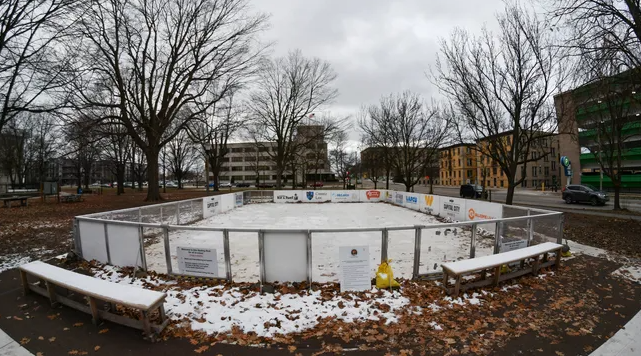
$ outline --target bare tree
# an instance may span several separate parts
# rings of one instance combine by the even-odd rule
[[[234,103],[232,93],[228,97],[221,101],[219,105],[215,105],[204,112],[202,118],[197,118],[187,128],[190,136],[199,146],[200,151],[204,153],[204,157],[208,160],[209,171],[213,174],[214,186],[214,190],[218,192],[223,163],[227,160],[226,156],[229,152],[228,145],[229,140],[246,121],[244,117],[243,109]],[[207,176],[206,180],[208,185],[209,177]]]
[[[342,131],[333,136],[331,144],[332,148],[329,152],[329,158],[332,168],[336,173],[339,179],[342,181],[343,189],[345,188],[349,172],[349,168],[353,166],[355,162],[355,156],[350,154],[347,149],[347,132]]]
[[[126,167],[127,163],[132,159],[132,147],[133,143],[126,128],[117,120],[113,119],[109,119],[100,124],[98,129],[103,137],[102,141],[103,145],[102,155],[108,163],[108,165],[116,179],[117,187],[117,195],[125,194],[124,187]]]
[[[530,161],[536,161],[550,153],[544,150],[540,155],[530,155],[531,147],[537,142],[553,135],[556,128],[556,118],[550,98],[564,80],[559,71],[558,50],[552,45],[548,27],[531,12],[516,5],[506,5],[505,12],[497,16],[500,31],[495,35],[485,28],[479,37],[472,36],[460,29],[456,30],[448,41],[441,41],[441,56],[437,61],[434,82],[449,100],[451,105],[447,112],[453,117],[459,142],[477,142],[476,149],[484,156],[491,158],[506,175],[508,183],[506,204],[512,204],[515,187],[526,178],[524,173],[517,181],[516,175],[521,166]]]
[[[169,163],[168,162],[169,170],[178,183],[178,189],[183,189],[183,181],[188,172],[193,168],[196,163],[197,157],[200,156],[196,147],[186,131],[183,131],[176,135],[173,140],[169,141],[167,148]]]
[[[77,187],[81,189],[83,185],[88,188],[94,167],[94,163],[101,157],[101,150],[99,142],[104,137],[97,128],[97,120],[89,116],[79,115],[74,122],[70,123],[65,126],[64,134],[67,145],[63,156],[72,160],[74,167],[74,171],[73,175],[77,178]]]
[[[390,179],[395,158],[394,146],[395,144],[392,133],[392,121],[394,120],[392,110],[393,104],[391,96],[381,98],[379,105],[372,105],[368,107],[362,107],[358,121],[358,125],[363,137],[362,138],[364,143],[369,149],[371,157],[364,157],[367,161],[366,166],[379,165],[385,175],[386,185],[385,189],[389,189]]]
[[[0,133],[6,124],[20,113],[25,111],[36,113],[52,110],[51,100],[41,100],[44,93],[57,88],[61,85],[61,73],[66,70],[64,60],[57,57],[55,41],[63,35],[65,21],[71,21],[68,17],[78,0],[3,0],[0,4]]]
[[[337,96],[337,90],[331,87],[336,75],[329,63],[316,58],[310,59],[303,56],[300,50],[289,53],[286,57],[264,61],[258,80],[255,84],[256,88],[251,94],[248,103],[250,117],[257,128],[255,132],[259,135],[258,142],[274,142],[274,150],[268,151],[276,167],[276,186],[278,190],[282,187],[284,173],[291,162],[297,149],[307,143],[300,139],[296,140],[297,131],[307,118],[320,108],[329,103]]]
[[[195,118],[201,117],[207,110],[240,86],[254,70],[263,48],[254,44],[257,33],[263,29],[266,19],[263,15],[254,16],[248,12],[247,0],[107,0],[98,2],[88,2],[82,10],[83,16],[77,29],[85,42],[84,53],[76,64],[78,74],[69,94],[78,105],[93,107],[112,107],[119,110],[117,117],[128,130],[134,141],[145,153],[147,162],[148,189],[147,200],[160,200],[159,181],[159,156],[161,149],[189,124]],[[102,89],[95,94],[86,88]]]
[[[391,160],[393,170],[398,173],[408,192],[425,175],[428,165],[438,157],[438,149],[447,140],[450,127],[449,122],[442,117],[436,108],[428,108],[419,95],[409,92],[382,98],[378,106],[367,110],[375,115],[372,117],[365,117],[361,122],[361,128],[365,128],[367,142],[375,142],[380,137],[385,137],[387,141],[382,147],[386,147],[389,157],[395,157]],[[381,154],[386,150],[380,150]]]
[[[551,14],[560,26],[566,28],[570,36],[564,43],[563,47],[569,50],[569,54],[577,56],[593,55],[600,56],[605,52],[615,52],[619,54],[610,58],[615,61],[614,65],[619,67],[623,65],[630,68],[641,66],[641,2],[637,0],[549,0],[553,7]]]

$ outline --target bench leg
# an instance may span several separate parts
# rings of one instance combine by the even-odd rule
[[[55,307],[57,304],[57,296],[55,290],[55,286],[51,283],[49,281],[45,281],[45,283],[47,291],[50,301],[52,307]]]
[[[539,265],[540,265],[539,256],[537,256],[532,259],[534,260],[532,264],[532,271],[533,275],[538,275]]]
[[[499,265],[494,268],[494,285],[497,286],[498,286],[499,282],[499,280],[501,272],[501,266]]]
[[[161,304],[159,308],[160,322],[163,323],[164,323],[166,319],[166,315],[164,307],[164,304]]]
[[[547,251],[545,254],[544,252],[543,261],[544,263],[548,261],[548,256],[549,258]]]
[[[454,289],[454,294],[453,292],[454,297],[457,297],[459,293],[460,289],[462,275],[460,274],[456,276],[456,281]]]
[[[20,273],[23,289],[24,296],[25,295],[29,294],[30,290],[27,277],[27,273],[25,271],[21,270],[20,269]]]
[[[149,314],[147,311],[141,310],[141,314],[143,325],[143,329],[145,336],[149,337],[149,339],[153,341],[153,334],[151,330],[151,326],[149,318]]]
[[[87,297],[89,302],[91,312],[92,316],[92,322],[94,325],[98,325],[100,321],[99,313],[97,303],[95,298],[91,297]]]
[[[448,279],[449,277],[447,272],[444,268],[443,270],[443,286],[447,293],[448,287]]]
[[[481,277],[484,281],[487,277],[487,270],[485,269],[484,268],[481,272]]]
[[[555,266],[556,269],[558,269],[560,268],[561,260],[561,251],[560,249],[556,251]]]

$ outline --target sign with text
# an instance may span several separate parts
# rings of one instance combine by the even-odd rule
[[[339,249],[339,256],[341,276],[340,279],[340,286],[341,292],[350,291],[366,291],[371,289],[370,263],[369,252],[369,246],[341,246]]]
[[[280,191],[274,191],[274,202],[277,203],[295,203],[299,201],[300,196],[300,191],[292,191],[282,190]]]
[[[304,197],[303,195],[299,196],[300,201],[303,202],[310,202],[315,203],[331,201],[331,197],[329,192],[325,191],[306,191]]]
[[[243,206],[243,193],[235,193],[235,207],[239,207]]]
[[[515,241],[510,241],[502,242],[500,248],[500,253],[512,251],[520,249],[525,248],[527,247],[528,241],[526,240],[513,240]]]
[[[212,197],[207,197],[203,198],[203,218],[207,218],[221,212],[221,204],[220,197],[218,196],[214,196]]]
[[[436,216],[440,214],[440,197],[435,195],[425,194],[421,194],[419,200],[420,210],[428,214]]]
[[[177,254],[179,272],[182,274],[201,277],[218,278],[218,266],[216,249],[209,248],[187,247],[178,246],[176,256]]]
[[[465,212],[465,200],[463,199],[453,198],[441,197],[441,217],[449,218],[454,221],[463,221],[467,220]]]

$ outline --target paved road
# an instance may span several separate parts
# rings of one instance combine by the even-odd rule
[[[604,206],[600,206],[594,207],[588,204],[575,204],[567,205],[561,198],[561,192],[543,192],[524,189],[516,189],[513,203],[516,205],[526,205],[548,207],[560,210],[581,210],[601,212],[608,212],[612,210],[613,206],[612,202],[613,198],[612,194],[609,194],[611,200]],[[459,187],[439,186],[434,186],[434,194],[446,196],[459,196]],[[622,199],[621,202],[622,207],[627,209],[641,212],[641,200],[629,199]],[[490,189],[492,192],[492,201],[504,202],[507,194],[507,189]],[[429,193],[429,186],[418,185],[414,187],[414,191],[418,193]],[[396,184],[390,183],[390,188],[397,190],[405,190],[405,186],[401,184]],[[369,182],[365,182],[365,187],[373,187],[373,183]],[[384,187],[384,183],[378,185],[379,188]]]

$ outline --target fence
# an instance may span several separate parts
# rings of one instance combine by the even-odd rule
[[[335,266],[335,257],[327,253],[327,247],[337,240],[370,246],[370,251],[381,261],[392,257],[401,272],[397,275],[410,275],[415,279],[439,277],[441,263],[462,258],[461,253],[470,258],[503,252],[547,241],[562,242],[563,214],[545,210],[523,208],[479,201],[431,195],[381,190],[364,191],[248,191],[81,216],[76,217],[74,223],[74,240],[77,253],[86,259],[122,266],[134,266],[174,275],[182,275],[172,251],[180,247],[174,241],[184,234],[192,234],[194,241],[206,241],[213,251],[216,271],[212,277],[232,281],[234,277],[233,268],[242,269],[246,279],[258,279],[263,283],[278,281],[322,281],[335,272],[328,265]],[[348,203],[361,202],[385,202],[440,217],[446,220],[439,224],[361,228],[308,229],[228,228],[206,226],[199,221],[247,204],[268,202],[279,203],[310,203],[327,201]],[[232,255],[237,257],[232,264]],[[351,234],[346,241],[345,234]]]

